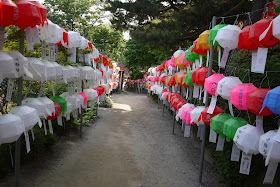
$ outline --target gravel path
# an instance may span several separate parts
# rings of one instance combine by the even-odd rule
[[[166,112],[164,117],[162,117],[162,109],[157,109],[157,104],[149,99],[147,95],[130,93],[113,94],[114,108],[110,109],[101,108],[98,113],[99,117],[95,122],[88,127],[84,128],[84,135],[82,139],[75,138],[65,141],[59,142],[55,149],[57,153],[49,159],[42,158],[35,168],[23,167],[21,177],[23,186],[81,186],[104,187],[175,187],[220,186],[219,182],[219,176],[214,168],[210,157],[207,152],[202,184],[198,184],[198,179],[200,148],[200,143],[191,138],[183,138],[180,126],[176,125],[175,135],[172,135],[172,116]]]

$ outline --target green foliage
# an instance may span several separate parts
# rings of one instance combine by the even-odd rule
[[[83,120],[83,126],[88,125],[91,121],[92,123],[92,121],[96,116],[96,109],[87,109],[87,112],[84,113]],[[80,126],[80,118],[78,118],[74,120],[74,124],[77,126]]]
[[[112,108],[113,106],[113,102],[110,97],[106,96],[105,97],[104,101],[101,101],[99,105],[99,107],[108,108]]]

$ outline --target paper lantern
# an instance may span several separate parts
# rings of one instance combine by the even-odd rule
[[[231,89],[232,89],[237,86],[241,84],[242,84],[242,83],[238,77],[234,77],[231,76],[227,77],[226,77],[222,79],[218,82],[218,86],[216,91],[221,97],[225,99],[230,100],[230,93]]]
[[[67,48],[69,44],[68,37],[68,32],[66,32],[64,28],[61,27],[63,33],[63,37],[61,41],[57,43],[57,45],[61,45]]]
[[[33,78],[30,77],[26,75],[24,75],[24,79],[26,80],[43,81],[45,80],[46,75],[45,66],[41,61],[36,58],[30,57],[27,58],[29,63],[28,67],[28,71],[32,74]]]
[[[265,158],[266,156],[266,164],[264,165],[268,165],[269,161],[276,162],[280,162],[280,143],[274,140],[273,139],[277,132],[276,130],[272,130],[267,132],[261,136],[260,135],[259,144],[259,149],[258,147],[260,154],[262,154]],[[267,154],[270,152],[270,155]]]
[[[20,52],[16,51],[7,51],[6,53],[11,57],[13,58],[14,62],[15,68],[14,72],[4,72],[4,77],[9,78],[15,78],[22,77],[26,72],[27,74],[28,64],[28,59],[23,56]]]
[[[17,141],[21,135],[22,135],[25,130],[25,128],[21,119],[21,118],[15,115],[11,114],[4,114],[0,116],[0,144],[7,143],[11,143]]]
[[[223,129],[223,133],[226,137],[226,139],[229,143],[233,139],[238,128],[248,124],[248,123],[245,119],[237,117],[233,118],[231,118],[225,121],[224,124]]]
[[[18,20],[18,8],[14,2],[10,0],[2,0],[2,17],[5,18],[1,21],[0,25],[4,27],[11,25],[16,25],[16,23]]]
[[[208,69],[210,68],[206,67],[203,67],[201,68],[197,71],[196,76],[195,83],[198,85],[204,86],[205,80],[208,75]],[[215,72],[213,69],[211,75],[215,74]]]
[[[46,75],[45,80],[48,81],[55,81],[56,79],[56,66],[52,63],[48,61],[42,61],[42,62],[45,66],[45,72],[46,70],[45,75]]]
[[[231,89],[230,94],[230,104],[231,102],[234,106],[240,110],[248,110],[247,103],[249,94],[257,89],[253,84],[241,84]]]
[[[206,30],[200,34],[198,39],[197,46],[196,45],[197,49],[200,45],[203,49],[209,50],[207,49],[210,49],[209,42],[208,43],[209,38],[210,30]]]
[[[60,111],[62,115],[66,115],[65,114],[67,110],[67,101],[63,98],[59,96],[56,96],[52,97],[49,99],[57,103],[57,105],[58,103],[60,107]]]
[[[81,42],[81,37],[79,33],[73,31],[69,31],[68,34],[68,41],[69,43],[68,48],[80,47],[78,46],[80,46],[82,41]]]
[[[270,110],[275,114],[276,114],[280,115],[280,86],[277,87],[267,92],[267,94],[263,103],[263,104],[262,108],[260,112],[262,113],[262,112],[265,108],[266,107]]]
[[[261,113],[260,112],[262,108],[263,104],[264,101],[267,94],[270,89],[258,88],[255,91],[251,92],[248,96],[247,106],[250,111],[256,115],[264,116],[268,116],[273,114],[273,112],[266,107],[265,106]]]
[[[203,121],[202,120],[198,121],[198,120],[200,116],[202,111],[205,110],[205,106],[198,106],[193,109],[195,110],[192,110],[190,114],[191,116],[191,122],[193,122],[197,124],[198,126],[203,124]]]
[[[204,123],[208,125],[209,127],[210,125],[210,119],[217,115],[221,113],[225,113],[225,111],[219,107],[217,106],[216,105],[212,114],[207,113],[208,108],[209,110],[209,105],[206,109],[201,112],[201,116],[200,117]],[[201,119],[197,120],[200,121],[200,120]]]
[[[72,103],[68,102],[67,103],[67,111],[65,115],[65,116],[70,115],[71,112],[73,111],[74,107]]]
[[[49,114],[45,116],[51,115],[53,115],[51,114],[55,112],[54,104],[53,101],[46,97],[38,97],[37,99],[40,101],[45,104],[47,110],[47,114]]]
[[[32,1],[34,0],[30,1],[31,2],[35,5],[40,16],[40,18],[43,25],[45,23],[43,22],[47,20],[47,8],[38,1]]]
[[[233,140],[237,147],[241,150],[247,154],[249,153],[252,154],[257,154],[259,153],[258,149],[260,136],[264,134],[264,133],[263,129],[259,128],[256,127],[248,124],[237,129],[236,133]]]
[[[225,67],[226,63],[229,53],[229,51],[237,48],[238,46],[238,40],[241,30],[238,26],[234,25],[228,25],[220,29],[219,30],[217,34],[215,39],[220,45],[220,46],[224,48],[224,50],[222,60],[220,64],[220,67]]]
[[[199,59],[199,55],[194,52],[192,52],[193,48],[193,46],[191,46],[185,54],[185,57],[184,58],[190,62],[195,62],[196,59]]]
[[[212,129],[218,134],[222,136],[223,139],[224,137],[223,130],[224,122],[229,119],[233,117],[229,114],[225,113],[221,113],[217,115],[212,118],[211,117],[210,124],[211,129]]]
[[[87,104],[87,95],[83,92],[77,92],[77,94],[81,95],[83,98],[84,106],[88,105]]]
[[[191,125],[195,124],[195,122],[191,122],[191,115],[190,114],[192,110],[193,112],[194,108],[189,107],[189,108],[183,110],[181,117],[182,115],[182,121],[183,119],[185,123]]]
[[[27,131],[31,129],[39,122],[40,122],[40,118],[38,114],[36,109],[26,106],[18,106],[16,107],[11,109],[10,112],[10,113],[19,117],[23,122],[25,129],[25,131]]]
[[[181,69],[186,69],[186,66],[185,61],[187,60],[184,59],[185,53],[184,53],[176,59],[178,60],[176,62],[175,60],[175,65],[179,67]]]
[[[2,82],[2,81],[5,77],[2,75],[5,73],[11,74],[15,74],[16,73],[15,70],[15,66],[13,58],[5,52],[0,51],[0,82]]]
[[[78,105],[80,109],[80,106],[84,106],[84,99],[85,99],[82,95],[78,94],[74,94],[74,95],[77,99]]]
[[[183,105],[179,110],[176,116],[176,119],[178,122],[179,118],[182,119],[181,116],[184,109],[192,107],[193,109],[195,106],[193,104],[187,103]]]
[[[226,24],[219,24],[215,26],[215,27],[210,30],[209,38],[208,43],[209,41],[209,45],[214,42],[214,41],[219,30],[220,29],[228,25]],[[216,46],[220,46],[218,42],[216,40],[215,43],[212,45]]]
[[[93,80],[94,78],[94,69],[88,66],[82,66],[84,67],[79,67],[80,71],[81,79],[84,80]]]
[[[197,75],[198,71],[203,67],[196,67],[193,71],[192,69],[191,81],[192,83],[196,83],[197,82],[196,77],[197,79]]]
[[[71,94],[67,92],[65,92],[59,96],[63,98],[68,102],[66,103],[71,103],[73,105],[73,109],[76,109],[80,107],[79,103],[79,99],[75,96],[77,94]]]
[[[36,109],[38,114],[40,118],[45,118],[50,115],[51,115],[51,113],[48,109],[47,111],[47,106],[42,102],[36,98],[27,98],[23,100],[22,101],[22,105],[25,105],[30,107]]]
[[[56,71],[55,75],[55,79],[53,80],[58,81],[62,79],[63,79],[63,73],[62,66],[61,66],[56,62],[48,62],[50,63],[55,67],[55,71]]]
[[[186,78],[187,74],[183,74],[180,79],[180,86],[183,87],[189,87],[184,81]]]
[[[18,0],[15,4],[17,5],[18,9],[18,16],[19,18],[17,24],[16,22],[16,26],[17,26],[22,30],[27,27],[29,26],[34,27],[37,25],[41,24],[41,20],[36,6],[31,2],[27,0]]]
[[[84,49],[88,47],[88,42],[86,38],[85,40],[85,38],[81,36],[81,45],[79,47],[80,49]]]
[[[225,78],[226,77],[222,74],[214,74],[209,77],[205,79],[204,87],[207,92],[212,95],[216,95],[216,92],[218,84],[221,79]]]
[[[194,84],[192,82],[192,76],[193,70],[189,72],[186,76],[184,80],[184,83],[190,87],[194,87]]]
[[[273,46],[280,42],[280,40],[279,39],[274,37],[272,33],[272,27],[269,26],[271,25],[273,19],[265,18],[260,20],[251,26],[251,34],[248,41],[250,45],[252,45],[256,47],[253,49],[258,49],[256,48],[261,47],[268,48]],[[257,45],[258,43],[258,47]]]
[[[50,44],[55,44],[59,42],[63,39],[63,32],[62,28],[61,28],[57,25],[53,23],[49,20],[48,19],[48,23],[43,25],[44,26],[38,26],[39,37],[40,39],[45,41]]]
[[[247,25],[249,26],[244,27],[240,33],[239,35],[238,44],[238,50],[244,49],[248,49],[249,48],[248,45],[248,40],[250,31],[251,25]]]
[[[194,52],[199,55],[207,55],[207,49],[205,49],[202,47],[198,45],[198,39],[196,39],[193,43],[193,48],[191,52]]]
[[[53,114],[49,116],[48,115],[47,120],[53,120],[58,118],[59,115],[60,117],[60,114],[61,110],[60,112],[61,108],[60,105],[54,101],[52,102],[54,102],[55,112],[51,113]]]
[[[274,18],[272,22],[273,22],[272,27],[273,25],[272,30],[273,36],[277,38],[278,39],[280,39],[280,28],[279,30],[280,24],[280,16],[279,15],[275,18]]]

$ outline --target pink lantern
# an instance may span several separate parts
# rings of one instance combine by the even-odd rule
[[[181,117],[181,119],[183,119],[186,124],[189,124],[192,125],[196,123],[194,122],[191,123],[191,115],[190,115],[192,110],[194,110],[194,108],[190,107],[188,108],[183,110]]]
[[[247,104],[248,96],[249,94],[257,89],[253,84],[240,84],[232,89],[230,93],[230,103],[232,103],[237,109],[242,110],[248,110]]]
[[[79,95],[83,96],[84,100],[84,106],[88,105],[87,104],[87,95],[83,92],[77,92],[77,94],[81,94]]]
[[[216,93],[217,88],[218,84],[218,82],[222,79],[226,77],[222,74],[214,74],[209,77],[205,79],[204,87],[207,92],[212,95],[215,95]]]

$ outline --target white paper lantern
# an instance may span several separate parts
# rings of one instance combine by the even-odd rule
[[[59,42],[63,39],[63,30],[57,25],[53,23],[49,20],[48,19],[48,23],[43,25],[37,26],[39,34],[39,38],[43,41],[45,41],[50,44],[55,44]]]
[[[13,74],[17,72],[15,72],[15,67],[14,60],[11,56],[6,53],[7,52],[0,51],[0,82],[2,82],[2,81],[5,77],[2,75],[5,73]]]
[[[45,80],[48,81],[55,81],[56,79],[56,66],[52,63],[48,61],[42,61],[42,62],[45,66],[46,73],[45,73],[46,75]]]
[[[275,18],[274,18],[272,22],[273,26],[272,33],[273,31],[273,36],[277,38],[278,39],[280,39],[280,16],[279,15]]]
[[[192,108],[196,107],[192,104],[188,103],[186,103],[186,104],[182,106],[179,110],[177,115],[176,116],[176,120],[178,121],[182,114],[183,110],[191,107]]]
[[[40,120],[40,118],[38,114],[36,109],[26,106],[18,106],[10,110],[10,113],[15,115],[21,118],[25,127],[25,131],[27,131],[33,128]]]
[[[68,39],[69,43],[68,47],[71,48],[75,48],[80,46],[82,42],[81,39],[81,37],[79,33],[73,31],[69,31],[68,34]]]
[[[266,156],[266,165],[268,165],[269,161],[278,162],[280,162],[280,143],[274,140],[273,139],[277,132],[276,130],[271,130],[261,136],[259,142],[259,150],[260,154],[262,154],[265,158]]]
[[[13,58],[14,62],[14,71],[12,72],[4,72],[3,74],[5,78],[16,78],[21,77],[25,74],[30,72],[27,72],[28,66],[28,59],[23,56],[20,52],[16,51],[7,51],[6,53]]]
[[[68,102],[72,104],[73,108],[74,111],[75,109],[79,108],[79,100],[75,95],[77,94],[71,94],[67,92],[64,92],[64,93],[60,95],[60,96],[66,100],[67,102],[68,104]]]
[[[78,100],[79,107],[82,106],[84,106],[84,97],[82,95],[78,94],[74,94],[74,95]]]
[[[30,107],[36,109],[38,114],[40,118],[46,118],[49,114],[49,112],[47,112],[47,108],[45,104],[36,98],[27,98],[22,101],[22,105],[25,105]]]
[[[264,134],[264,133],[263,129],[259,128],[256,127],[248,124],[237,129],[236,133],[233,140],[238,148],[247,154],[249,153],[252,154],[257,154],[259,153],[258,149],[260,136]]]
[[[56,112],[55,111],[54,102],[48,98],[46,97],[38,97],[37,99],[43,103],[44,103],[47,109],[47,113],[46,115],[47,117],[53,115],[51,114]]]
[[[56,74],[55,81],[65,80],[63,78],[63,73],[62,66],[60,65],[56,62],[49,62],[53,64],[54,67],[55,65]]]
[[[17,141],[22,134],[23,134],[25,129],[22,121],[21,118],[15,115],[11,114],[4,114],[0,116],[0,144],[5,143],[11,143]]]
[[[46,73],[45,69],[45,65],[38,59],[36,58],[31,57],[27,58],[28,60],[29,65],[28,66],[28,71],[32,74],[33,78],[28,76],[29,75],[24,75],[24,79],[26,80],[43,81],[44,81],[46,76],[45,71]]]
[[[224,78],[218,82],[217,93],[218,94],[223,98],[227,100],[230,100],[230,93],[231,89],[237,86],[242,83],[238,77],[234,77],[230,76]]]
[[[83,91],[87,96],[88,101],[89,100],[93,100],[94,98],[94,94],[93,89],[84,89]]]
[[[80,49],[84,49],[88,47],[88,40],[81,36],[81,45],[79,47]]]
[[[94,72],[93,68],[92,68],[88,66],[81,66],[77,67],[80,69],[80,76],[82,77],[79,77],[83,80],[93,80],[94,78]]]
[[[198,120],[200,116],[202,111],[205,110],[205,106],[198,106],[193,109],[195,110],[192,110],[190,114],[191,118],[191,122],[195,122],[198,126],[203,124],[204,122],[202,120],[198,121]]]

